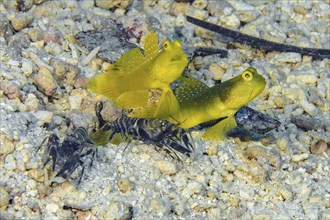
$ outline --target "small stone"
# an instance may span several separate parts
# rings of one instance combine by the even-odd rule
[[[217,144],[211,144],[211,145],[207,150],[208,157],[209,156],[214,156],[218,154]]]
[[[307,159],[309,156],[307,153],[305,153],[298,155],[294,155],[291,157],[291,161],[294,162],[299,162]]]
[[[19,88],[15,85],[13,83],[6,81],[2,81],[0,85],[0,89],[4,91],[4,93],[8,98],[9,99],[14,99],[18,97],[19,95]]]
[[[93,60],[94,56],[95,58],[101,48],[101,46],[99,46],[95,48],[81,61],[81,63],[84,67],[85,66],[90,63]],[[98,65],[99,66],[98,64],[96,68],[98,69]],[[95,69],[95,66],[94,67]]]
[[[35,112],[34,115],[37,119],[38,118],[41,124],[50,123],[51,123],[53,116],[53,112],[47,111],[39,110]]]
[[[71,110],[69,114],[69,118],[71,119],[71,123],[75,126],[73,127],[88,127],[95,122],[95,115],[85,112],[81,112],[78,110],[75,109]]]
[[[27,188],[28,186],[29,190],[33,190],[37,189],[37,182],[35,180],[31,179],[30,178],[27,182]]]
[[[21,1],[17,1],[17,9],[20,11],[27,11],[31,9],[33,5],[33,0],[19,0]]]
[[[36,169],[38,168],[38,160],[35,158],[29,158],[25,165],[26,165],[26,168],[27,170]]]
[[[95,3],[97,7],[105,9],[119,8],[124,9],[128,7],[133,1],[131,0],[95,0]]]
[[[317,128],[317,121],[310,117],[304,116],[305,115],[301,115],[299,116],[295,116],[291,118],[291,122],[293,123],[299,128],[305,131],[312,130],[316,128]]]
[[[62,53],[63,51],[62,47],[57,43],[53,42],[49,42],[44,48],[44,50],[48,53],[52,55],[58,55]]]
[[[46,32],[43,36],[43,40],[47,43],[53,42],[61,44],[62,38],[61,34],[58,32],[54,32],[48,31],[50,32]]]
[[[168,175],[172,175],[177,173],[177,168],[175,164],[165,160],[160,160],[162,161],[157,161],[155,165],[159,169],[162,174]]]
[[[233,10],[232,5],[226,1],[214,1],[212,0],[208,2],[207,9],[209,13],[213,16],[218,17],[220,17],[224,15],[229,15]]]
[[[206,8],[207,4],[208,4],[207,0],[195,0],[192,5],[194,7],[198,9],[204,10],[202,9]]]
[[[38,169],[31,169],[33,170],[29,170],[28,173],[29,178],[36,180],[38,182],[43,182],[44,180],[43,171],[42,171]]]
[[[22,63],[22,68],[21,68],[23,72],[25,75],[26,76],[30,76],[32,74],[33,70],[33,63],[29,60],[24,60]]]
[[[240,25],[240,21],[238,17],[234,14],[232,14],[229,16],[221,17],[219,22],[218,23],[219,25],[224,26],[229,28],[234,29],[238,28]]]
[[[45,44],[45,43],[43,40],[41,41],[32,42],[31,45],[33,47],[39,48],[43,48]]]
[[[132,184],[129,179],[125,178],[121,179],[119,179],[117,184],[118,186],[119,191],[123,193],[126,193],[131,191],[132,189]]]
[[[32,29],[34,28],[30,29],[29,29],[27,34],[28,34],[29,37],[31,41],[39,41],[43,40],[43,36],[44,36],[42,32],[40,30],[36,29]]]
[[[74,85],[75,88],[79,88],[86,89],[87,87],[87,78],[83,76],[80,76],[75,80]]]
[[[315,105],[310,102],[305,98],[304,98],[302,99],[301,99],[299,103],[305,112],[306,112],[311,116],[313,117],[316,116],[319,110],[318,109]]]
[[[258,14],[257,10],[238,10],[233,13],[241,20],[239,21],[247,23],[254,21],[257,18],[259,14]]]
[[[323,140],[321,140],[317,141],[314,145],[311,146],[311,149],[310,149],[313,154],[318,155],[319,155],[325,152],[328,148],[328,144]]]
[[[308,13],[307,9],[298,5],[294,5],[293,8],[294,12],[302,15],[306,15]]]
[[[201,20],[205,20],[208,16],[208,12],[204,10],[197,9],[197,8],[190,7],[185,10],[185,15],[187,15],[195,18]]]
[[[11,23],[13,27],[16,31],[19,31],[31,24],[34,19],[33,15],[29,13],[18,13],[11,19]]]
[[[35,95],[31,93],[29,93],[24,103],[28,110],[31,111],[37,111],[39,107],[39,101]]]
[[[208,212],[212,217],[214,219],[220,219],[223,217],[221,216],[222,210],[219,208],[210,208],[209,210],[208,208]]]
[[[190,7],[189,6],[188,4],[182,4],[174,2],[172,5],[172,7],[171,7],[169,12],[170,14],[171,15],[176,17],[180,15],[184,14],[185,10]]]
[[[27,107],[23,104],[21,102],[18,106],[18,111],[20,112],[24,112],[28,111]]]
[[[24,161],[20,160],[17,160],[17,169],[21,172],[25,172],[26,170],[25,164]]]
[[[9,171],[13,171],[16,170],[17,167],[16,162],[12,155],[13,154],[10,154],[6,156],[5,161],[4,168]]]
[[[291,200],[292,196],[292,192],[288,189],[284,187],[281,187],[278,192],[279,194],[284,200],[289,201]]]
[[[221,79],[223,76],[225,72],[225,70],[217,64],[211,64],[209,68],[210,72],[214,73],[213,74],[213,80],[221,80]]]
[[[9,195],[7,191],[6,191],[2,185],[0,185],[0,210],[2,211],[6,210],[7,206],[9,203]]]
[[[63,121],[63,118],[61,116],[55,115],[53,117],[53,121],[55,124],[56,125],[61,125]]]
[[[107,207],[104,217],[103,215],[103,219],[119,219],[120,216],[118,215],[121,213],[119,205],[117,202],[113,202]]]
[[[288,148],[288,141],[284,138],[282,138],[278,140],[277,143],[278,148],[282,151],[286,152]]]
[[[156,213],[162,214],[163,216],[167,215],[169,211],[167,207],[165,206],[161,200],[157,200],[153,199],[150,202],[150,206],[154,211]]]
[[[124,16],[126,11],[126,10],[119,8],[117,8],[114,12],[115,15],[119,17],[122,16]]]
[[[182,195],[186,197],[188,197],[194,194],[200,194],[203,190],[204,188],[202,184],[196,181],[191,181],[193,182],[189,182],[182,192]]]
[[[50,71],[51,72],[55,71],[54,70],[54,68],[50,66],[42,60],[41,60],[37,54],[31,51],[22,51],[22,53],[23,57],[28,58],[28,57],[40,68],[39,71],[43,71],[43,69],[46,69]]]
[[[50,96],[54,94],[56,90],[56,85],[54,82],[53,75],[52,77],[51,71],[44,67],[41,67],[38,72],[38,73],[34,78],[34,83],[38,88],[38,89],[42,91],[45,95]]]
[[[275,61],[279,63],[298,63],[302,61],[302,57],[301,54],[297,53],[290,52],[286,53],[280,53],[275,55]]]
[[[46,209],[48,212],[55,213],[58,211],[59,207],[58,205],[54,203],[51,203],[46,205]]]
[[[58,80],[58,81],[61,85],[63,81],[69,85],[73,85],[75,76],[78,74],[78,69],[74,66],[61,60],[54,58],[52,59],[50,59],[49,63],[55,70],[55,75]],[[65,79],[67,80],[64,80]]]
[[[69,96],[70,110],[77,109],[79,110],[81,106],[82,100],[82,98],[78,96]]]
[[[15,147],[14,143],[6,138],[5,138],[1,140],[0,141],[0,146],[1,144],[0,151],[0,155],[6,155],[13,152],[15,148]]]
[[[263,157],[273,166],[277,168],[280,168],[282,162],[280,154],[276,150],[272,151],[260,146],[256,146],[254,147],[250,147],[246,150],[245,155],[248,159],[256,159],[259,157]]]
[[[260,34],[256,25],[253,24],[255,23],[252,23],[244,25],[241,29],[240,27],[240,32],[243,32],[241,33],[246,34],[251,36],[258,37],[259,39],[260,35]]]

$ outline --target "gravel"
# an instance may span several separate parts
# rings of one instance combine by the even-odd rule
[[[117,1],[103,0],[89,1],[73,1],[23,0],[19,1],[5,0],[0,3],[0,82],[0,219],[36,218],[51,219],[131,219],[245,219],[330,219],[330,177],[329,154],[330,132],[329,126],[330,82],[329,59],[316,59],[296,53],[264,52],[239,44],[228,45],[229,39],[186,22],[185,14],[268,40],[297,46],[330,49],[328,20],[330,8],[329,1],[223,1],[202,0],[174,2],[169,0],[155,1],[149,0],[141,1],[133,0]],[[143,46],[142,42],[147,33],[155,29],[161,39],[180,39],[184,46],[191,47],[219,46],[228,49],[228,58],[221,58],[216,55],[193,57],[185,74],[199,79],[209,85],[215,85],[213,80],[226,80],[240,73],[248,67],[253,66],[266,78],[267,84],[266,90],[248,105],[252,108],[279,120],[280,124],[278,128],[255,140],[247,140],[231,137],[216,143],[201,140],[201,132],[192,131],[195,147],[194,155],[181,161],[170,157],[164,150],[138,142],[131,142],[125,151],[126,142],[117,146],[110,143],[106,146],[98,148],[98,157],[91,168],[86,168],[84,177],[78,186],[77,181],[81,168],[74,172],[68,181],[50,186],[51,172],[42,166],[43,147],[37,151],[45,137],[54,132],[62,139],[72,127],[85,126],[90,132],[97,124],[94,108],[96,101],[105,101],[105,119],[114,118],[121,113],[103,97],[90,94],[86,87],[86,79],[104,70],[124,52],[136,45]]]

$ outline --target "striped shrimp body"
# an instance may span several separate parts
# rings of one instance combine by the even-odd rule
[[[156,119],[132,118],[126,116],[122,116],[107,125],[111,128],[111,132],[109,140],[111,140],[116,133],[120,133],[124,137],[127,139],[140,140],[146,144],[150,144],[155,145],[158,147],[165,147],[165,150],[172,152],[178,157],[177,152],[181,153],[185,155],[190,156],[191,150],[193,147],[191,143],[188,135],[186,131],[180,128],[177,128],[175,124],[164,120]]]

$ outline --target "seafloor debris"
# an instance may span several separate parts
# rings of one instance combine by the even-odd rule
[[[327,151],[328,147],[328,143],[327,145],[326,141],[322,140],[318,140],[315,144],[311,145],[310,150],[312,151],[310,152],[316,155],[319,155]]]
[[[330,50],[326,49],[310,48],[303,48],[286,44],[282,44],[262,39],[232,30],[201,20],[194,18],[190,16],[187,16],[187,21],[211,31],[230,37],[236,42],[248,45],[258,49],[263,49],[271,51],[288,52],[295,52],[300,54],[305,55],[311,56],[316,59],[330,58]]]
[[[188,57],[190,59],[195,56],[200,56],[215,55],[215,54],[219,55],[220,58],[224,58],[227,57],[228,53],[228,51],[224,49],[216,47],[185,47],[184,50]]]
[[[137,46],[132,43],[131,44],[122,32],[110,30],[88,30],[84,31],[78,33],[75,37],[82,45],[86,47],[90,50],[100,46],[100,51],[99,49],[98,55],[100,58],[111,62],[115,61],[125,52]]]
[[[79,127],[72,132],[69,132],[64,139],[64,140],[61,144],[59,137],[55,134],[51,134],[48,138],[44,139],[43,143],[38,149],[42,146],[45,141],[48,140],[44,154],[44,168],[52,159],[52,172],[55,173],[55,177],[61,177],[67,180],[79,165],[82,169],[78,183],[79,184],[81,180],[84,173],[85,166],[85,162],[88,158],[88,156],[91,156],[90,161],[90,167],[92,166],[93,160],[96,154],[96,149],[94,143],[88,134],[86,129],[82,127]]]
[[[111,140],[114,136],[114,135],[119,133],[125,141],[128,141],[128,145],[132,140],[140,140],[147,144],[151,144],[163,149],[169,152],[171,156],[175,156],[177,158],[181,158],[179,153],[188,156],[192,153],[193,145],[191,142],[191,138],[187,131],[183,129],[179,128],[174,124],[165,120],[155,119],[131,118],[126,116],[122,116],[116,119],[112,122],[106,122],[102,117],[100,113],[103,107],[103,103],[99,102],[96,106],[96,113],[99,119],[100,124],[102,127],[92,135],[94,142],[99,143],[105,144]],[[106,138],[108,140],[103,140]]]

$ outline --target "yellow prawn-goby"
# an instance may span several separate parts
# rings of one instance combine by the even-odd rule
[[[179,78],[188,63],[187,55],[183,52],[181,44],[178,40],[171,41],[167,40],[163,43],[163,48],[160,52],[158,49],[158,38],[156,32],[151,32],[146,37],[144,45],[144,55],[139,48],[135,48],[123,54],[107,71],[89,79],[88,83],[88,87],[92,92],[103,95],[110,99],[114,104],[121,108],[129,109],[144,106],[148,103],[150,89],[160,89],[162,92],[158,102],[158,107],[153,114],[156,115],[164,115],[165,113],[178,111],[179,104],[170,87],[170,83]]]
[[[192,78],[180,77],[178,81],[178,86],[172,90],[179,101],[180,109],[176,112],[168,113],[167,116],[159,115],[154,116],[160,118],[165,119],[178,124],[179,127],[187,129],[202,123],[223,118],[224,119],[213,126],[207,129],[203,135],[203,138],[207,140],[222,140],[227,132],[237,126],[234,116],[239,109],[251,101],[264,90],[266,83],[264,77],[257,72],[255,68],[249,67],[241,74],[231,79],[212,87],[209,87],[196,79]],[[150,113],[149,109],[156,108],[155,104],[150,104],[150,105],[133,113],[133,116],[138,117],[153,117]]]

